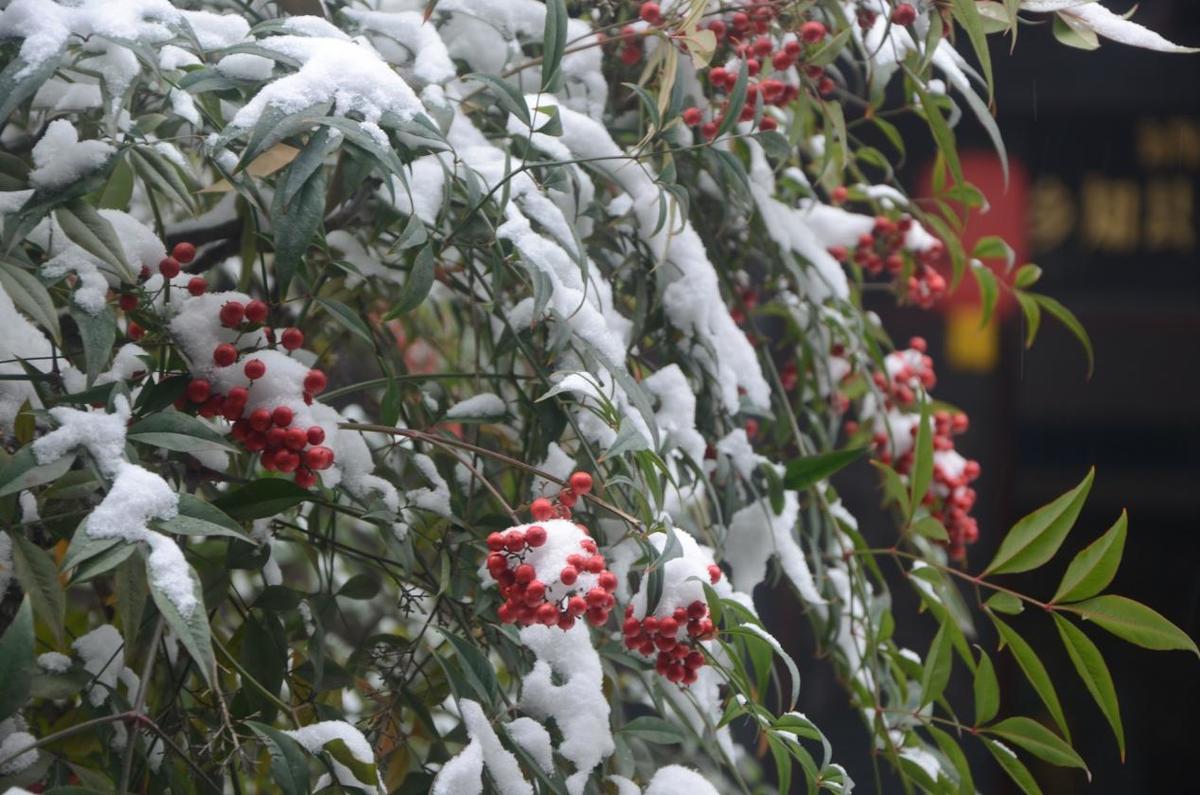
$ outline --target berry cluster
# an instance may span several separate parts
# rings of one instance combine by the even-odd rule
[[[553,501],[544,497],[535,498],[530,505],[530,513],[535,521],[546,521],[553,518],[568,519],[572,518],[572,511],[580,496],[591,492],[593,481],[590,474],[580,471],[572,474],[568,480],[567,485],[560,490]]]
[[[748,5],[726,16],[710,20],[705,27],[714,34],[718,50],[713,60],[725,65],[710,68],[707,85],[714,94],[707,109],[695,106],[687,108],[682,115],[685,125],[698,128],[706,140],[714,138],[725,118],[733,113],[742,121],[750,121],[757,115],[759,104],[783,107],[794,101],[805,84],[816,94],[827,97],[836,87],[822,66],[806,63],[808,58],[827,38],[829,30],[818,20],[782,18],[778,3],[771,0],[752,0]],[[644,37],[632,26],[624,26],[617,37],[617,54],[622,63],[633,67],[644,58]],[[639,8],[639,18],[653,29],[668,28],[683,20],[665,20],[660,4],[645,1]],[[744,63],[749,78],[745,98],[739,107],[732,107],[728,95],[735,85]],[[773,116],[763,114],[758,123],[760,130],[774,130],[778,123]],[[681,30],[670,30],[667,37],[674,44],[686,49]]]
[[[286,328],[277,336],[273,329],[264,326],[269,316],[269,306],[256,298],[245,303],[235,300],[225,301],[217,312],[221,326],[238,331],[238,339],[247,334],[253,343],[239,348],[236,341],[219,343],[212,349],[212,363],[218,368],[232,368],[239,364],[249,386],[235,386],[220,394],[208,379],[197,377],[188,382],[184,398],[175,404],[178,409],[185,410],[191,405],[201,417],[211,418],[220,416],[233,423],[231,434],[248,451],[261,454],[261,463],[264,469],[293,475],[296,483],[307,489],[317,483],[317,472],[329,469],[334,463],[334,451],[325,445],[325,430],[318,425],[303,427],[294,424],[295,412],[286,405],[260,405],[247,412],[253,385],[268,375],[268,364],[257,355],[263,350],[281,347],[290,353],[303,345],[305,335],[297,328]],[[311,369],[303,377],[303,399],[306,405],[312,405],[314,396],[325,389],[328,380],[321,370]],[[193,291],[189,282],[189,292],[199,296],[204,290]]]
[[[946,252],[944,244],[936,240],[923,250],[906,250],[906,242],[915,222],[907,214],[895,220],[880,214],[875,219],[871,232],[862,234],[852,252],[841,246],[830,248],[829,253],[841,262],[852,261],[872,276],[886,272],[889,277],[902,280],[909,301],[922,308],[929,309],[945,294],[947,283],[937,268],[945,263]],[[836,205],[845,200],[845,194],[835,190],[833,200]],[[913,263],[909,269],[909,257]]]
[[[615,603],[613,593],[618,585],[617,575],[608,570],[606,561],[586,527],[563,518],[553,518],[556,510],[548,499],[540,498],[530,506],[536,523],[492,533],[487,538],[488,555],[485,564],[489,574],[498,584],[501,597],[505,600],[496,611],[501,621],[526,626],[540,624],[569,630],[581,616],[594,626],[604,625]],[[578,471],[570,478],[570,501],[591,490],[591,475]],[[561,503],[557,506],[569,515],[570,507]]]
[[[674,608],[669,614],[661,616],[650,615],[640,620],[633,615],[633,606],[627,606],[622,628],[625,646],[647,657],[655,656],[655,671],[674,683],[689,685],[697,681],[698,671],[706,662],[700,643],[713,637],[716,631],[704,601],[696,600],[687,605]],[[713,584],[720,580],[721,569],[713,564],[709,569]]]
[[[196,246],[189,242],[180,242],[173,247],[171,253],[159,262],[158,269],[167,283],[179,275],[183,266],[192,262],[196,254]],[[140,289],[123,292],[118,298],[118,307],[126,313],[132,313],[139,309],[144,296]],[[135,320],[130,319],[127,324],[127,336],[134,342],[140,341],[145,335],[146,329]],[[192,278],[188,285],[188,289],[194,295],[202,294],[207,288],[207,282],[201,277],[197,276]],[[151,277],[152,273],[149,267],[142,265],[138,278],[139,283],[143,283]]]
[[[978,539],[977,521],[968,514],[976,501],[976,491],[969,485],[981,475],[978,461],[964,459],[955,449],[953,437],[965,432],[970,424],[967,415],[938,410],[932,414],[933,482],[923,501],[932,516],[942,522],[949,537],[949,555],[958,561],[965,557],[966,547]],[[918,391],[931,389],[936,382],[932,361],[926,353],[927,346],[923,338],[916,337],[911,340],[908,349],[891,353],[885,359],[886,372],[876,372],[873,376],[875,384],[883,395],[886,409],[908,412],[907,417],[919,416]],[[919,418],[908,426],[908,439],[896,440],[883,430],[876,430],[872,440],[875,455],[902,475],[908,475],[912,470],[916,437],[919,431]],[[847,423],[847,430],[855,431],[854,423]]]

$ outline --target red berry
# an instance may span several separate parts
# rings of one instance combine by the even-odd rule
[[[290,327],[283,331],[280,338],[281,343],[285,349],[291,351],[300,348],[304,342],[304,337],[303,332],[296,328]]]
[[[821,41],[826,35],[826,28],[820,21],[808,21],[801,28],[800,33],[802,40],[809,44]]]
[[[179,242],[172,248],[171,256],[179,262],[185,264],[189,263],[195,258],[196,248],[191,242]]]
[[[534,580],[536,576],[536,572],[532,565],[526,563],[522,563],[516,567],[514,574],[516,578],[516,582],[521,584],[526,585]]]
[[[324,441],[326,437],[325,430],[320,426],[314,425],[307,428],[307,437],[309,445],[321,445]]]
[[[605,561],[603,557],[599,555],[594,555],[587,559],[584,569],[590,573],[598,574],[604,570],[605,566]]]
[[[244,318],[245,309],[242,303],[238,301],[229,301],[222,306],[219,312],[219,318],[221,323],[227,327],[234,327],[240,324]]]
[[[639,13],[640,18],[649,24],[656,25],[662,21],[661,9],[658,3],[654,2],[645,2],[640,6]]]
[[[295,451],[303,450],[307,444],[307,433],[303,428],[295,427],[290,427],[286,432],[284,443],[285,447]]]
[[[610,571],[603,571],[598,575],[597,584],[606,591],[611,592],[616,590],[618,584],[618,580],[615,574]]]
[[[717,583],[721,579],[722,571],[716,564],[709,564],[708,569],[710,579],[713,584]]]
[[[582,597],[577,595],[571,597],[568,601],[568,609],[570,613],[577,616],[583,614],[587,609],[587,601]]]
[[[745,12],[737,12],[732,15],[731,20],[735,31],[743,31],[749,27],[750,23],[750,18]]]
[[[577,581],[578,575],[578,570],[573,566],[568,565],[563,568],[560,573],[559,579],[562,584],[569,586],[573,585]]]
[[[515,553],[520,552],[525,546],[525,537],[523,533],[519,531],[507,531],[505,540],[508,551]]]
[[[250,301],[245,308],[245,318],[250,322],[256,324],[260,324],[266,321],[269,311],[267,304],[260,300],[256,299]]]
[[[544,583],[537,579],[533,579],[526,585],[524,593],[524,598],[527,604],[535,605],[544,599],[546,588]]]
[[[571,488],[564,488],[559,492],[558,499],[559,503],[563,506],[570,508],[576,504],[578,497],[576,493]]]
[[[198,296],[203,294],[207,291],[208,285],[207,281],[203,277],[197,276],[193,276],[189,281],[187,285],[188,292],[193,296]]]
[[[701,127],[701,135],[707,140],[712,140],[716,135],[719,128],[718,124],[712,121],[704,123]]]
[[[200,404],[204,403],[210,397],[211,385],[206,379],[194,379],[188,383],[186,390],[187,399],[193,403]]]
[[[257,380],[265,375],[266,369],[265,363],[259,359],[251,359],[245,363],[243,371],[247,378],[253,380]]]
[[[488,535],[486,542],[489,549],[495,552],[498,552],[504,548],[504,538],[499,532],[493,532]]]
[[[537,498],[530,504],[530,512],[535,521],[548,521],[554,516],[554,507],[548,499],[542,498]]]
[[[793,39],[790,39],[784,45],[784,52],[788,55],[794,58],[800,54],[802,50],[802,48],[799,42]]]
[[[559,614],[556,606],[549,603],[543,603],[537,609],[537,618],[538,622],[547,626],[551,626],[557,624],[559,620]]]
[[[334,458],[334,453],[330,448],[323,446],[316,446],[307,449],[304,453],[304,460],[306,465],[313,470],[318,471],[322,471],[327,469],[333,464]]]
[[[759,129],[763,131],[771,131],[777,129],[778,123],[772,116],[763,116],[759,123]]]
[[[626,43],[619,52],[619,57],[622,63],[628,66],[633,66],[639,63],[642,57],[642,50],[640,46],[632,43]]]
[[[687,610],[687,614],[690,619],[698,619],[707,614],[707,606],[704,602],[697,600],[688,605]]]
[[[717,39],[718,40],[722,39],[726,32],[726,26],[723,20],[715,19],[708,24],[708,29],[712,31]]]
[[[300,457],[296,452],[285,449],[281,449],[275,453],[275,463],[277,468],[280,472],[289,473],[296,471],[300,464]]]
[[[846,187],[842,186],[836,186],[831,193],[831,201],[836,205],[843,204],[848,198],[848,191]]]
[[[304,390],[309,393],[314,394],[318,394],[326,388],[327,384],[327,379],[325,374],[320,369],[313,369],[308,372],[303,381]]]
[[[782,71],[791,67],[794,62],[794,57],[786,51],[775,52],[771,59],[772,66],[775,70]]]
[[[690,126],[696,126],[700,124],[703,118],[703,113],[699,107],[689,107],[683,111],[682,118],[685,125]]]
[[[223,343],[216,346],[213,352],[213,360],[218,367],[226,367],[232,365],[236,360],[238,355],[237,350],[232,344],[227,343]]]
[[[910,3],[902,3],[895,8],[892,13],[890,18],[892,23],[901,26],[907,26],[913,23],[916,17],[916,10]]]
[[[527,544],[532,548],[542,547],[547,541],[548,535],[544,527],[535,525],[528,528],[525,533]]]
[[[166,257],[159,262],[158,267],[159,271],[165,278],[169,279],[173,278],[179,274],[181,270],[180,262],[172,257]]]
[[[248,419],[250,427],[259,432],[265,432],[269,430],[271,426],[271,414],[267,409],[259,408],[251,412]]]
[[[272,420],[277,427],[286,428],[291,425],[294,416],[292,410],[285,406],[277,406],[272,413]]]
[[[710,70],[709,75],[710,84],[715,88],[719,88],[725,85],[729,74],[725,68],[721,67],[715,67]]]
[[[137,294],[127,293],[121,295],[118,300],[119,308],[123,311],[130,312],[136,309],[139,304],[139,300]]]
[[[141,339],[145,336],[145,331],[136,321],[130,321],[127,326],[127,336],[132,340],[136,341]]]
[[[658,623],[658,619],[654,616],[647,616],[642,623],[643,632],[649,635],[657,633]]]
[[[593,486],[593,480],[590,474],[586,472],[575,472],[570,477],[569,481],[571,490],[579,494],[586,494],[590,492]]]
[[[672,615],[661,619],[658,626],[658,633],[663,636],[674,638],[678,630],[678,623]]]

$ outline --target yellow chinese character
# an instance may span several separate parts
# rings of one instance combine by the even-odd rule
[[[1139,241],[1140,202],[1141,198],[1138,184],[1132,180],[1109,179],[1089,174],[1083,181],[1082,195],[1083,213],[1081,230],[1083,243],[1087,246],[1098,250],[1112,252],[1131,252],[1137,248]]]
[[[1060,180],[1054,177],[1040,177],[1030,190],[1028,216],[1029,238],[1032,250],[1036,254],[1051,250],[1064,243],[1070,236],[1075,225],[1077,212],[1075,200],[1069,188]]]
[[[1145,245],[1149,250],[1167,250],[1190,251],[1195,248],[1195,209],[1192,181],[1183,177],[1163,177],[1150,180],[1146,190]]]

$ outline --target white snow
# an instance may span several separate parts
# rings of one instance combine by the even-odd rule
[[[0,774],[11,775],[25,770],[37,761],[39,753],[36,748],[30,748],[38,740],[29,733],[24,731],[15,731],[4,737],[0,742],[0,759],[6,759],[22,749],[29,748],[6,763],[0,766]]]
[[[374,767],[375,759],[371,746],[361,732],[353,726],[343,721],[330,720],[307,725],[294,730],[285,730],[285,733],[294,739],[311,754],[318,754],[323,750],[326,744],[338,740],[342,741],[356,761]],[[373,781],[364,781],[357,778],[352,770],[330,756],[329,762],[332,767],[338,783],[358,788],[365,786],[377,789],[380,793],[384,792],[381,780]]]
[[[731,566],[734,589],[748,592],[765,579],[767,560],[773,554],[778,558],[781,568],[808,604],[819,604],[825,601],[816,586],[804,552],[794,535],[799,513],[798,493],[788,490],[784,495],[784,505],[779,515],[775,515],[769,501],[765,499],[751,504],[737,511],[730,520],[729,531],[724,548],[725,561]]]
[[[520,630],[521,642],[533,651],[537,659],[532,670],[522,681],[521,709],[533,717],[542,720],[553,719],[563,739],[557,749],[559,754],[574,764],[575,772],[566,779],[569,795],[582,795],[593,768],[614,751],[614,744],[609,724],[610,707],[603,690],[603,673],[599,657],[592,645],[587,627],[581,622],[566,631],[537,624]]]
[[[447,419],[474,418],[496,418],[504,416],[507,412],[506,404],[500,397],[493,393],[482,393],[461,401],[448,409],[445,415]]]
[[[89,703],[97,707],[103,704],[108,698],[110,690],[115,689],[119,676],[125,667],[124,642],[119,632],[110,623],[100,626],[75,640],[72,647],[80,658],[86,671],[92,676],[95,682],[88,691]]]
[[[696,771],[679,765],[672,765],[659,769],[644,790],[643,795],[719,795],[718,790]]]
[[[0,533],[0,600],[4,597],[13,578],[14,572],[14,566],[12,554],[12,541],[10,536],[6,533]]]
[[[530,718],[522,716],[514,719],[508,723],[506,727],[513,740],[527,753],[532,757],[545,772],[550,773],[554,770],[552,741],[548,731],[542,725]]]
[[[48,125],[42,137],[33,148],[32,155],[35,167],[29,174],[30,184],[39,189],[51,190],[63,187],[77,181],[104,163],[116,150],[108,143],[97,140],[79,140],[78,132],[70,121],[61,118],[53,121]]]
[[[72,664],[71,659],[66,655],[56,652],[51,651],[39,655],[37,659],[37,663],[40,668],[49,673],[63,673],[69,670]]]

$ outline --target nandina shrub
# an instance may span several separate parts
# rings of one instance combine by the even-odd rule
[[[986,317],[1000,292],[1015,294],[1032,336],[1046,314],[1091,346],[1071,312],[1033,289],[1040,272],[991,239],[965,252],[955,230],[984,197],[963,179],[950,122],[970,113],[1004,146],[986,105],[992,76],[985,35],[1015,33],[1019,14],[1052,23],[1063,43],[1092,47],[1100,36],[1162,51],[1183,49],[1092,2],[688,1],[380,0],[379,4],[9,0],[0,14],[0,440],[0,788],[158,792],[688,793],[850,789],[874,771],[846,770],[818,726],[797,712],[798,670],[760,619],[754,587],[768,581],[793,587],[825,665],[833,666],[888,778],[910,791],[973,792],[964,746],[980,743],[1025,792],[1038,792],[1025,759],[1082,769],[1056,689],[1083,685],[1125,749],[1115,685],[1089,633],[1103,629],[1144,648],[1197,650],[1191,639],[1150,608],[1106,592],[1126,543],[1125,515],[1073,560],[1053,596],[1019,593],[1004,578],[1051,562],[1086,501],[1093,477],[1004,531],[973,519],[974,482],[988,473],[957,440],[968,418],[934,403],[937,365],[920,339],[894,344],[861,299],[869,287],[921,312],[966,278],[978,280]],[[896,526],[891,542],[871,548],[828,478],[860,457],[870,457]],[[939,149],[931,202],[909,202],[891,172],[907,144],[888,119],[904,112],[924,121]],[[1000,714],[995,655],[1013,655],[1050,719]],[[1022,634],[1036,620],[1054,623],[1073,667],[1052,678]],[[906,573],[923,612],[894,612],[885,569]],[[927,650],[900,648],[892,630],[923,621],[935,639]],[[971,559],[980,533],[1004,538],[990,563]],[[975,622],[994,624],[1002,650],[972,645]],[[971,705],[946,695],[952,676],[973,684]]]

